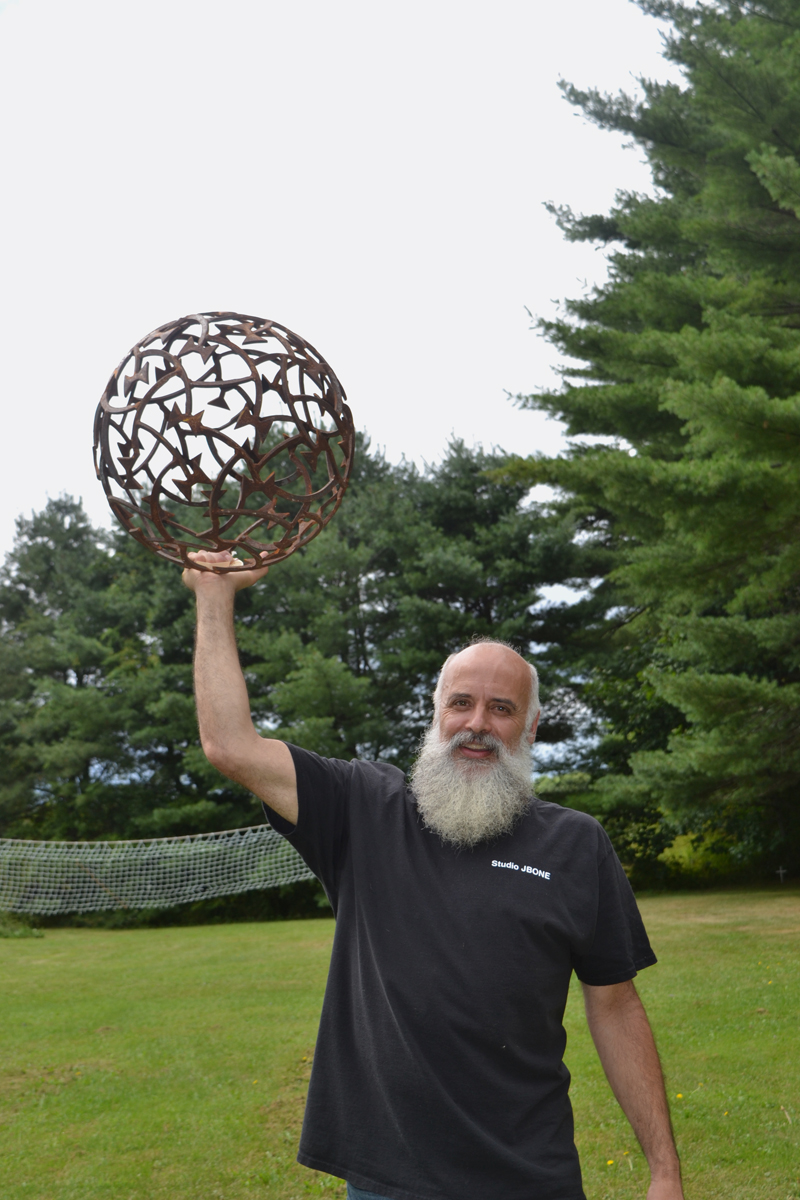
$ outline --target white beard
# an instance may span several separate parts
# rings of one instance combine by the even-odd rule
[[[417,807],[425,825],[446,841],[460,848],[472,847],[479,843],[489,841],[509,832],[517,821],[529,808],[532,794],[531,777],[531,750],[525,733],[513,753],[490,734],[476,735],[465,731],[446,741],[441,740],[435,724],[426,731],[418,757],[410,772],[410,782],[416,797]],[[456,759],[453,752],[460,744],[480,742],[497,753],[496,761]]]

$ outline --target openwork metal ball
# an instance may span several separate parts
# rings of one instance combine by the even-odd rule
[[[169,561],[197,566],[187,554],[200,550],[240,552],[245,562],[271,565],[309,542],[330,520],[343,498],[352,465],[355,433],[344,391],[331,368],[309,342],[275,322],[227,311],[187,316],[156,329],[134,346],[113,373],[97,408],[94,430],[95,466],[113,512],[132,536]],[[222,572],[236,567],[214,565],[203,568]]]

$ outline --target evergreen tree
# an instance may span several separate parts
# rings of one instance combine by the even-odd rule
[[[454,443],[441,464],[422,473],[409,464],[391,465],[362,445],[348,496],[329,529],[237,598],[237,633],[257,727],[326,755],[379,757],[408,767],[428,717],[433,683],[444,656],[476,634],[493,634],[527,647],[544,639],[539,588],[572,572],[571,531],[525,503],[527,484],[493,478],[506,459]],[[172,835],[248,825],[261,820],[254,797],[213,770],[199,749],[191,685],[193,602],[178,572],[121,532],[105,535],[92,529],[78,504],[64,498],[18,526],[17,544],[0,577],[0,651],[4,657],[5,692],[0,701],[0,835],[68,839]],[[553,704],[544,737],[562,737],[569,717]]]
[[[565,421],[573,444],[565,456],[516,463],[510,478],[554,483],[560,491],[555,511],[575,519],[582,544],[603,549],[614,563],[583,608],[586,619],[565,638],[581,697],[595,712],[600,740],[578,765],[586,773],[560,780],[561,795],[599,812],[619,833],[630,861],[653,858],[679,829],[711,838],[741,860],[799,868],[800,702],[800,549],[797,536],[800,508],[800,13],[796,0],[684,4],[670,0],[638,0],[643,11],[672,21],[665,55],[684,69],[685,87],[641,80],[642,98],[611,97],[565,85],[566,96],[602,128],[624,131],[644,150],[652,167],[655,195],[620,194],[610,215],[586,217],[554,210],[566,237],[610,246],[608,283],[565,305],[561,319],[541,324],[545,333],[578,367],[565,366],[563,388],[523,400]]]

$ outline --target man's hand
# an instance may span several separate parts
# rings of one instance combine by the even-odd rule
[[[632,1127],[648,1161],[651,1178],[646,1200],[683,1200],[679,1161],[674,1142],[660,1062],[646,1013],[632,981],[604,986],[583,985],[587,1021],[604,1070],[614,1093]]]
[[[182,581],[186,587],[198,594],[199,589],[205,589],[225,587],[234,592],[250,586],[267,574],[268,567],[247,567],[229,551],[218,552],[200,551],[190,553],[188,557],[199,563],[235,565],[237,570],[218,573],[187,568],[182,573]],[[225,581],[222,585],[217,581]]]

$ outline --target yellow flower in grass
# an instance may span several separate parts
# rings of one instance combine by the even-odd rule
[[[608,1159],[607,1161],[607,1165],[613,1165],[614,1161],[613,1159]]]

